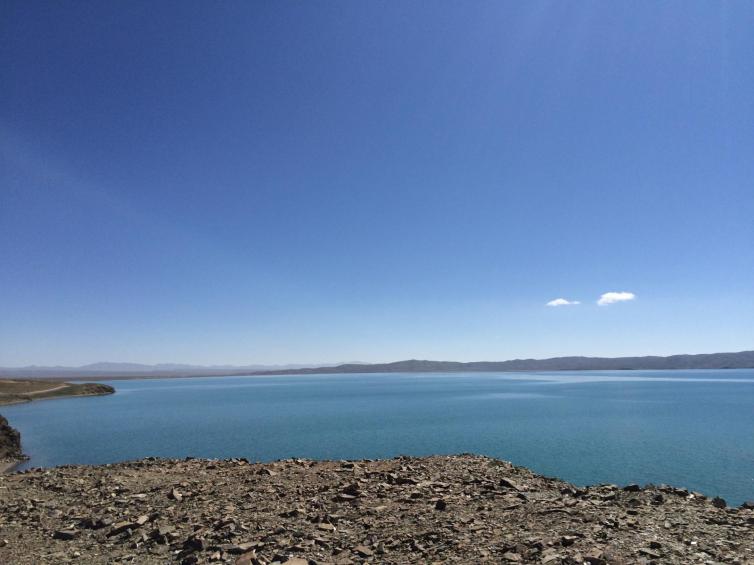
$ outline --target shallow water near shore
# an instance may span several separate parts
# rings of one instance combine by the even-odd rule
[[[21,433],[24,450],[32,458],[20,468],[69,464],[100,464],[149,456],[226,458],[241,457],[261,461],[292,457],[323,459],[353,459],[472,452],[496,457],[581,485],[599,483],[667,483],[721,496],[733,505],[754,498],[754,369],[739,370],[516,373],[392,374],[274,376],[106,381],[118,390],[114,396],[72,398],[3,407],[2,412]]]

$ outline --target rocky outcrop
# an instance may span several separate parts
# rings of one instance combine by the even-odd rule
[[[98,467],[72,466],[0,476],[0,563],[233,563],[241,565],[284,563],[291,565],[369,563],[536,563],[548,564],[667,563],[750,563],[754,552],[754,509],[728,508],[723,501],[669,486],[607,485],[580,488],[498,460],[468,455],[460,456],[341,462],[291,460],[256,465],[243,460],[146,460]]]
[[[115,393],[115,390],[112,386],[99,383],[80,383],[76,384],[73,384],[70,396],[79,396],[102,395],[107,395]]]
[[[6,460],[19,460],[23,458],[21,448],[20,433],[9,425],[6,418],[0,415],[0,461]]]

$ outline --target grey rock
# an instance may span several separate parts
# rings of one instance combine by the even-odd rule
[[[55,539],[67,541],[75,539],[79,535],[78,531],[71,529],[64,529],[60,530],[56,530],[53,534],[53,539]]]

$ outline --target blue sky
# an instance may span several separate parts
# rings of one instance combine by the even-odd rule
[[[243,363],[386,361],[407,358],[485,360],[577,354],[609,355],[728,351],[754,349],[754,4],[746,2],[175,2],[5,2],[0,13],[0,365],[78,364],[96,361]],[[600,306],[595,302],[605,292],[631,292],[636,299]],[[581,304],[555,307],[545,305],[558,297]]]

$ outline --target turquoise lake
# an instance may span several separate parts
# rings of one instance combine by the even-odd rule
[[[151,456],[224,458],[241,456],[258,462],[291,457],[326,459],[383,458],[401,454],[420,455],[471,452],[497,457],[581,485],[597,483],[667,483],[722,497],[734,505],[754,498],[754,370],[717,371],[647,371],[522,373],[392,374],[273,376],[109,381],[118,391],[112,396],[52,400],[2,407],[2,413],[21,431],[24,451],[32,456],[26,467],[78,463],[97,464]]]

